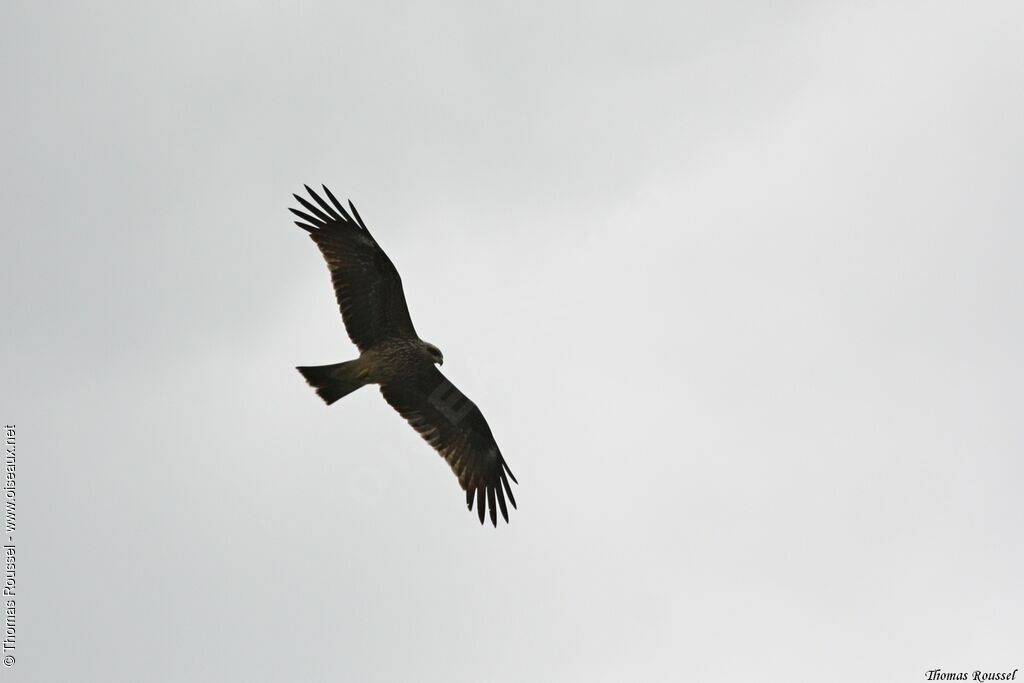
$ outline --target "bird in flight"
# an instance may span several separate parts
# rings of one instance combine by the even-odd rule
[[[329,365],[296,368],[328,405],[367,384],[378,384],[385,400],[449,463],[466,495],[467,506],[471,511],[475,502],[481,524],[488,511],[492,525],[497,526],[497,510],[508,521],[507,501],[516,507],[508,479],[518,483],[507,465],[480,410],[434,366],[444,364],[441,350],[419,338],[413,326],[398,271],[368,230],[354,205],[349,201],[350,214],[325,185],[323,190],[330,204],[305,185],[314,203],[296,194],[292,195],[306,211],[290,209],[300,220],[294,223],[308,232],[327,262],[337,299],[349,337],[361,353],[357,359]]]

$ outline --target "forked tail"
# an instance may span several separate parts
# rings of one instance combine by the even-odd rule
[[[301,367],[296,368],[316,391],[319,396],[329,405],[368,383],[363,379],[359,359],[329,365]]]

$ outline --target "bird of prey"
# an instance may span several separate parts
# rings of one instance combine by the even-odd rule
[[[472,510],[475,501],[481,524],[488,510],[492,525],[497,526],[497,509],[508,522],[506,500],[516,507],[508,479],[517,483],[503,457],[480,410],[434,366],[443,364],[443,355],[437,347],[420,339],[413,326],[398,271],[368,230],[354,205],[349,201],[350,214],[325,185],[323,190],[330,204],[305,185],[313,203],[297,194],[293,195],[305,211],[290,209],[300,220],[294,223],[308,232],[326,260],[347,333],[361,353],[357,359],[330,365],[296,368],[328,405],[367,384],[378,384],[385,400],[447,461],[465,491],[468,509]]]

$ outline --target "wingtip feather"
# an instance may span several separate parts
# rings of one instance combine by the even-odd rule
[[[501,513],[503,518],[506,523],[509,521],[507,508],[503,490],[501,486],[496,486],[495,489],[497,495],[497,499],[499,504]]]
[[[512,480],[514,482],[518,484],[518,481],[504,460],[502,460],[502,466],[504,470]]]
[[[344,208],[326,185],[322,185],[323,190],[327,196],[331,201],[339,212],[344,215]]]
[[[340,221],[341,219],[340,215],[311,188],[306,184],[305,188],[309,194],[317,203],[333,220]]]
[[[325,223],[319,219],[294,208],[289,208],[289,210],[294,215],[302,219],[302,220],[319,228],[324,227]]]
[[[508,497],[509,501],[513,507],[513,508],[517,509],[517,505],[514,497],[512,493],[510,485],[505,477],[501,476],[501,482]]]
[[[348,203],[352,213],[354,216],[358,224],[363,230],[368,232],[368,229],[365,224],[358,212],[356,208],[351,200],[349,200]]]
[[[323,222],[325,225],[332,222],[333,219],[317,207],[304,198],[298,195],[294,195],[298,202],[305,208],[317,217],[319,221]]]

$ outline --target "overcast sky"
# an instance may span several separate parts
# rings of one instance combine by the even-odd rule
[[[926,672],[1023,669],[1024,283],[1024,6],[1017,2],[406,3],[63,3],[7,2],[0,23],[3,227],[0,254],[0,421],[18,425],[18,660],[0,679],[27,681],[918,681]],[[303,183],[324,184],[353,201],[402,274],[416,330],[445,352],[445,373],[482,408],[519,483],[510,525],[480,527],[446,463],[369,387],[327,409],[293,368],[353,358],[320,254],[286,211]]]

